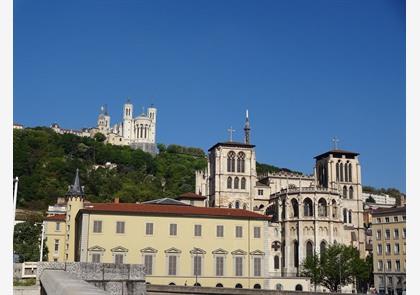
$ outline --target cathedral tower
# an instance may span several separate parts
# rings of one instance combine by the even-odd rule
[[[129,140],[133,138],[133,128],[132,124],[133,118],[133,106],[130,101],[129,98],[125,104],[124,103],[123,116],[123,137]]]
[[[245,135],[245,142],[246,144],[250,144],[250,125],[248,113],[248,110],[246,110],[246,120],[244,129]]]
[[[363,238],[364,233],[363,218],[363,204],[362,193],[361,168],[358,157],[358,153],[342,150],[336,148],[315,157],[316,161],[314,172],[316,184],[320,187],[337,192],[341,195],[342,213],[341,211],[342,220],[349,235],[348,240],[352,241],[352,245],[364,251]]]

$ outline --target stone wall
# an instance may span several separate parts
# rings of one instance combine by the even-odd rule
[[[75,278],[85,281],[103,290],[105,290],[114,295],[129,295],[134,294],[138,295],[145,294],[144,266],[136,264],[120,264],[122,265],[107,263],[96,263],[74,262],[62,263],[64,262],[42,262],[38,264],[37,280],[39,280],[44,270],[62,270],[75,276]]]

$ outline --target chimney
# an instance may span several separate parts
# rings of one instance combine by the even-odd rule
[[[119,197],[115,197],[114,199],[114,203],[117,204],[120,202],[120,198]]]

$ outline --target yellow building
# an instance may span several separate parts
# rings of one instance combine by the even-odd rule
[[[65,255],[65,238],[66,234],[65,225],[65,214],[57,214],[55,215],[47,216],[44,222],[45,229],[45,236],[47,237],[46,242],[47,247],[49,251],[48,254],[48,261],[64,261]]]
[[[253,288],[264,288],[266,256],[265,241],[267,230],[268,217],[254,212],[223,208],[209,208],[192,206],[169,199],[163,199],[140,204],[108,203],[86,204],[76,217],[76,261],[89,262],[144,264],[146,268],[146,281],[155,284],[194,285],[196,282],[202,286],[214,286]]]
[[[406,261],[406,207],[384,208],[377,209],[372,212],[372,227],[374,280],[375,288],[381,293],[401,295],[405,289]]]

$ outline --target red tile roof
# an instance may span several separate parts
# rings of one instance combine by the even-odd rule
[[[181,196],[176,197],[177,200],[182,199],[186,199],[201,200],[205,200],[206,198],[205,196],[199,195],[192,192],[188,192],[186,193],[179,195]]]
[[[64,214],[54,214],[56,215],[51,215],[46,217],[44,220],[49,221],[65,221],[66,215]]]
[[[270,217],[257,213],[241,209],[218,208],[200,207],[176,205],[146,204],[124,203],[92,203],[84,207],[85,208],[80,211],[94,213],[125,213],[139,215],[167,215],[190,216],[196,216],[219,217],[239,219],[255,219],[270,220]]]

